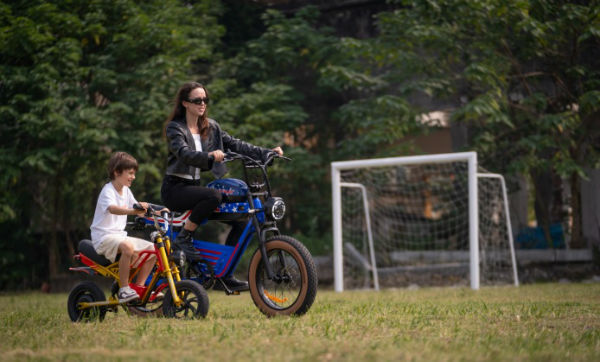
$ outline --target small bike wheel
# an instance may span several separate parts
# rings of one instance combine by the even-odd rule
[[[163,296],[152,299],[147,302],[143,305],[132,304],[122,305],[130,314],[140,317],[159,317],[163,315],[162,307],[163,303]],[[117,281],[113,281],[111,288],[111,293],[114,298],[118,298],[117,296],[119,289],[119,284]],[[156,286],[155,289],[157,292],[161,292],[163,288],[162,286]],[[116,312],[119,309],[115,309]]]
[[[163,316],[163,306],[164,296],[163,294],[167,292],[168,288],[157,287],[155,289],[157,293],[163,293],[161,295],[150,300],[143,305],[131,305],[127,306],[129,312],[134,315],[141,317],[159,317]]]
[[[83,302],[92,302],[105,301],[106,298],[102,290],[95,284],[89,281],[85,281],[76,285],[69,294],[67,306],[69,316],[73,322],[88,322],[97,320],[101,322],[104,318],[107,310],[105,306],[92,307],[88,308],[80,308],[79,304]]]
[[[292,237],[279,235],[268,239],[265,245],[268,255],[268,259],[274,274],[273,281],[268,278],[265,262],[259,248],[254,254],[250,262],[248,280],[252,299],[261,312],[270,317],[278,315],[301,315],[307,312],[315,300],[318,282],[316,268],[311,255],[304,245]]]
[[[201,317],[204,318],[208,314],[209,304],[208,296],[204,288],[199,284],[192,280],[182,280],[174,284],[178,295],[182,302],[179,306],[175,305],[170,288],[163,289],[165,294],[163,302],[163,313],[165,317],[172,318],[193,319]]]

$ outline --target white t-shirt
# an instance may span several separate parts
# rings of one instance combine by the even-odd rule
[[[200,152],[202,151],[201,136],[200,134],[192,134],[194,140],[196,151]],[[200,179],[200,168],[196,168],[195,170],[196,170],[194,178],[195,179],[197,180]]]
[[[201,171],[200,168],[195,168],[195,174],[193,175],[174,173],[172,174],[173,176],[177,176],[181,178],[192,180],[196,180],[200,179],[200,175]],[[194,140],[195,148],[197,152],[202,152],[201,135],[199,134],[192,134]]]
[[[127,221],[127,215],[116,215],[109,212],[108,207],[112,205],[127,208],[132,208],[134,203],[138,203],[137,202],[128,186],[123,186],[121,196],[110,181],[103,188],[99,195],[91,228],[91,236],[93,245],[96,250],[101,243],[103,238],[108,235],[127,235],[125,229]]]

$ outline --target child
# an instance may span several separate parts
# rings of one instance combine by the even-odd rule
[[[131,267],[137,267],[147,254],[140,255],[141,251],[146,250],[150,251],[154,249],[153,244],[145,240],[127,236],[125,229],[128,215],[144,215],[145,210],[136,210],[132,207],[137,202],[129,188],[135,178],[135,174],[138,168],[138,164],[134,157],[124,152],[116,152],[111,157],[108,163],[108,173],[111,181],[105,184],[99,195],[91,228],[91,236],[93,245],[97,253],[114,262],[119,252],[121,254],[119,262],[119,280],[120,288],[118,292],[118,298],[120,302],[126,302],[138,299],[145,291],[144,284],[155,263],[155,256],[151,255],[142,265],[134,283],[130,284],[128,282]],[[147,210],[148,204],[140,201],[140,206]]]

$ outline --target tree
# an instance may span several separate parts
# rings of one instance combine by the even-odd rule
[[[537,189],[538,221],[544,228],[549,242],[550,204],[540,191],[557,175],[570,180],[573,227],[571,232],[573,245],[581,245],[581,220],[579,198],[579,180],[585,177],[585,167],[598,167],[600,144],[600,53],[600,7],[597,1],[520,0],[441,1],[398,1],[400,7],[395,11],[382,13],[378,15],[379,36],[363,43],[360,55],[370,63],[369,69],[379,72],[381,78],[396,85],[395,93],[407,95],[423,94],[445,100],[456,107],[452,121],[467,122],[472,143],[481,156],[483,162],[499,171],[530,173]]]
[[[208,0],[186,5],[174,0],[138,2],[127,0],[112,2],[64,1],[19,1],[0,4],[0,72],[0,132],[4,138],[0,160],[4,172],[0,176],[0,224],[5,237],[0,245],[0,252],[14,258],[3,258],[0,264],[4,270],[29,270],[21,264],[31,253],[30,248],[47,248],[48,261],[40,269],[47,269],[50,279],[58,274],[63,263],[60,256],[73,251],[75,242],[88,230],[96,197],[106,177],[104,167],[111,152],[124,149],[134,155],[142,164],[135,187],[137,198],[158,198],[165,149],[161,128],[169,109],[168,100],[182,82],[194,76],[190,73],[192,63],[209,59],[224,29],[215,22],[220,9],[218,2]],[[9,282],[2,277],[0,284]]]
[[[287,228],[307,242],[313,252],[323,253],[331,244],[327,235],[331,227],[329,165],[331,161],[359,157],[373,157],[399,151],[403,146],[397,144],[397,139],[417,129],[414,115],[405,100],[387,94],[379,78],[358,72],[361,64],[356,63],[348,49],[355,41],[348,38],[343,46],[330,28],[318,26],[319,12],[313,7],[305,7],[288,18],[278,11],[268,10],[263,16],[265,30],[262,35],[247,42],[234,57],[226,59],[215,67],[214,76],[209,85],[209,90],[216,101],[210,113],[232,134],[258,145],[273,146],[286,142],[285,152],[294,159],[290,164],[278,164],[274,180],[279,192],[286,196],[289,212],[285,219]]]

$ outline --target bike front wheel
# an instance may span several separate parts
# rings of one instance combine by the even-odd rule
[[[172,318],[193,319],[202,317],[202,318],[206,317],[209,307],[209,302],[207,294],[204,288],[196,282],[191,280],[182,280],[175,283],[175,288],[179,297],[182,302],[178,307],[175,303],[171,291],[168,287],[164,289],[163,310],[164,317]]]
[[[301,315],[307,312],[315,300],[318,282],[316,268],[311,255],[304,245],[292,237],[279,235],[271,238],[265,244],[268,260],[263,260],[260,248],[256,250],[250,262],[248,280],[252,299],[261,312],[270,317],[278,315]],[[269,263],[274,273],[274,278],[269,280],[265,263]]]

